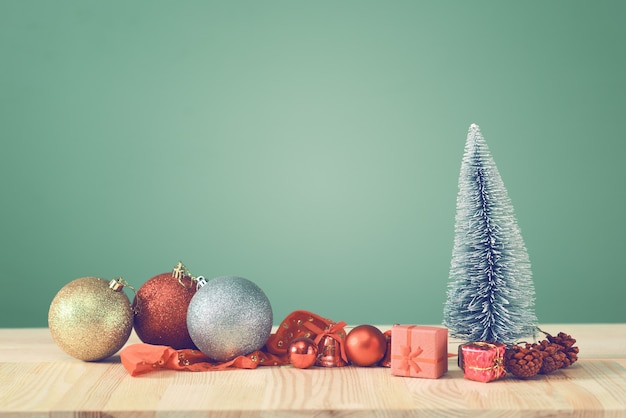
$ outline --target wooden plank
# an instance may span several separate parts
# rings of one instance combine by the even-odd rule
[[[71,358],[55,347],[47,329],[13,330],[0,330],[0,416],[67,416],[166,417],[223,416],[357,416],[366,413],[370,416],[503,416],[520,415],[525,417],[554,416],[626,416],[626,370],[622,364],[626,359],[626,324],[605,325],[561,325],[550,328],[570,333],[580,340],[581,360],[571,367],[546,376],[538,376],[527,381],[509,378],[485,384],[464,379],[454,357],[449,359],[449,372],[440,379],[421,379],[392,376],[387,368],[365,368],[357,367],[297,369],[289,366],[260,368],[255,370],[230,370],[215,372],[179,372],[163,370],[137,377],[130,377],[116,355],[102,362],[88,363]],[[456,352],[457,341],[451,341],[450,350]],[[139,341],[133,336],[130,343]],[[596,358],[591,358],[586,349]]]

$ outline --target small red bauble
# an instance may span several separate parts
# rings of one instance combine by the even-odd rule
[[[295,367],[303,369],[311,367],[316,362],[318,351],[318,347],[312,339],[305,337],[299,337],[291,341],[288,348],[288,354],[290,363]]]
[[[387,348],[387,340],[381,331],[376,327],[369,325],[359,325],[351,330],[346,337],[345,344],[346,355],[351,363],[358,366],[371,366],[377,364],[385,355]]]
[[[157,345],[164,345],[179,349],[196,348],[189,334],[187,326],[187,312],[189,304],[196,291],[196,284],[190,277],[176,278],[170,273],[162,273],[150,279],[141,286],[137,292],[135,304],[138,300],[138,311],[134,319],[134,328],[139,338],[145,343]]]

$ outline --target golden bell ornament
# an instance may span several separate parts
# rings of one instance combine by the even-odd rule
[[[345,366],[348,364],[343,360],[338,342],[331,335],[324,335],[320,341],[318,347],[319,354],[316,365],[323,367],[340,367]]]
[[[50,306],[48,317],[48,324],[54,341],[61,349],[71,356],[84,361],[97,361],[111,356],[121,349],[128,339],[132,330],[134,311],[128,298],[122,290],[126,282],[122,279],[107,280],[95,277],[84,277],[75,280],[64,286],[55,296]]]

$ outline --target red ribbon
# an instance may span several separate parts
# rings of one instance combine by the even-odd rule
[[[126,346],[120,352],[121,362],[132,377],[162,369],[194,371],[216,371],[234,368],[253,369],[263,365],[274,366],[289,364],[287,349],[292,340],[301,336],[309,336],[318,344],[322,334],[329,335],[338,341],[345,337],[344,322],[335,323],[329,320],[307,311],[295,311],[286,317],[275,334],[271,334],[265,347],[250,354],[239,356],[229,361],[223,362],[218,362],[211,359],[198,350],[188,349],[177,350],[168,346],[139,343]],[[343,343],[340,343],[342,358],[346,359]]]
[[[288,364],[288,359],[283,357],[273,355],[259,350],[244,356],[239,356],[229,361],[223,362],[217,362],[209,358],[197,350],[189,349],[177,350],[168,346],[139,343],[127,346],[119,353],[123,365],[132,376],[143,374],[161,369],[196,371],[218,371],[230,368],[253,369],[262,365],[269,365],[274,366]]]
[[[298,310],[291,313],[281,322],[275,334],[271,334],[266,344],[266,348],[268,352],[279,355],[286,354],[290,343],[296,338],[301,337],[307,337],[313,339],[325,329],[330,327],[335,323],[329,319],[324,318],[311,312],[303,310]]]
[[[412,353],[410,345],[408,346],[401,346],[401,356],[393,356],[394,359],[399,359],[401,360],[399,368],[404,371],[407,376],[410,375],[411,368],[415,373],[421,372],[421,369],[417,363],[414,359],[420,355],[424,351],[418,346]]]
[[[338,322],[340,323],[333,324],[325,330],[323,330],[311,323],[305,323],[304,325],[317,335],[314,341],[317,346],[319,346],[319,344],[323,338],[323,337],[328,336],[335,340],[340,349],[340,355],[344,362],[348,363],[347,355],[345,351],[344,343],[346,334],[345,333],[344,328],[347,324],[343,321]]]

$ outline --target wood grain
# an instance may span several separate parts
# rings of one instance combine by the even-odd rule
[[[555,416],[626,417],[626,324],[569,325],[545,325],[541,328],[554,333],[563,330],[576,337],[581,351],[580,361],[570,368],[526,381],[510,378],[488,383],[473,382],[465,379],[454,358],[449,359],[449,372],[440,379],[423,379],[392,376],[387,368],[362,368],[358,367],[298,369],[288,366],[214,372],[178,372],[164,370],[137,377],[130,377],[116,356],[102,362],[86,363],[69,357],[55,346],[47,329],[0,329],[0,417],[50,416],[187,417],[212,415],[229,417],[264,416],[303,417],[308,416],[439,416],[443,417],[482,416],[513,416],[534,417]],[[449,350],[454,354],[459,342],[451,340]],[[134,334],[129,343],[139,342]]]

